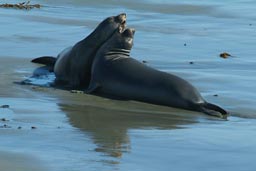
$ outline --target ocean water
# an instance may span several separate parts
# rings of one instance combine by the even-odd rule
[[[203,1],[187,0],[182,2],[175,0],[143,0],[139,1],[131,0],[104,0],[32,0],[31,4],[38,3],[42,5],[41,9],[23,10],[8,9],[0,8],[0,66],[0,104],[10,104],[11,109],[0,109],[0,118],[8,118],[12,127],[0,129],[0,151],[30,155],[34,156],[51,170],[57,171],[70,170],[180,170],[254,170],[256,165],[254,164],[256,119],[256,66],[255,48],[256,38],[256,2],[251,0]],[[136,28],[134,44],[131,55],[140,61],[145,60],[147,64],[160,70],[176,74],[192,83],[201,93],[204,98],[211,102],[221,106],[230,112],[228,122],[208,117],[199,113],[133,102],[116,101],[83,94],[73,94],[69,92],[45,87],[41,88],[23,85],[19,85],[14,83],[30,77],[37,66],[29,61],[36,57],[46,55],[56,56],[60,51],[84,38],[106,17],[123,13],[127,13],[127,27]],[[233,56],[226,59],[220,58],[219,53],[228,52]],[[36,124],[38,129],[32,131],[28,128]],[[16,3],[19,1],[9,0],[0,3]],[[25,128],[21,131],[15,129],[20,125]]]

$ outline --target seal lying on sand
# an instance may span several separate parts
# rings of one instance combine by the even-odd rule
[[[90,84],[87,93],[93,93],[98,95],[109,96],[126,99],[127,100],[135,100],[155,104],[168,106],[203,112],[207,114],[223,118],[227,118],[227,112],[223,109],[213,104],[208,103],[203,99],[198,91],[189,83],[183,79],[171,74],[154,69],[130,57],[130,51],[133,45],[133,39],[135,31],[134,29],[126,29],[125,31],[120,27],[112,36],[98,51],[94,59],[92,67],[92,74]]]
[[[114,32],[118,27],[124,28],[126,23],[126,14],[123,13],[116,16],[109,17],[102,21],[97,27],[89,36],[77,43],[72,47],[67,48],[62,51],[56,58],[47,56],[38,58],[32,60],[32,62],[37,63],[44,64],[51,67],[54,72],[56,76],[56,82],[64,83],[72,88],[86,88],[88,87],[91,75],[91,67],[93,59],[98,49]]]

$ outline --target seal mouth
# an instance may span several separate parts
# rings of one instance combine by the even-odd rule
[[[126,26],[126,14],[124,13],[119,15],[120,25],[119,31],[122,32],[125,30]]]
[[[120,14],[119,13],[118,17],[121,23],[125,21],[126,21],[126,14],[124,13]]]
[[[121,23],[121,25],[126,25],[126,20],[123,20]]]
[[[120,26],[121,28],[121,32],[123,32],[125,30],[126,26],[126,16],[123,21],[122,19]]]
[[[119,27],[119,31],[120,33],[124,32],[124,31],[126,28],[126,21],[124,21],[124,23],[123,21]]]

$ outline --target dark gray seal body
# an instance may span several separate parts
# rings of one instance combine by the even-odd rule
[[[65,49],[55,58],[51,57],[42,57],[32,60],[32,62],[37,63],[45,64],[53,67],[53,70],[56,76],[56,83],[60,82],[65,84],[73,88],[87,88],[89,84],[91,73],[91,67],[93,59],[98,49],[114,32],[118,27],[125,27],[126,19],[126,14],[120,14],[120,15],[109,17],[102,21],[97,27],[89,36],[77,43],[73,46]]]
[[[133,43],[134,29],[126,29],[123,33],[121,28],[112,35],[112,36],[98,51],[94,60],[92,68],[92,73],[90,85],[88,89],[88,93],[94,93],[98,95],[105,95],[131,100],[135,100],[149,103],[174,107],[203,112],[207,114],[217,116],[223,118],[227,117],[227,112],[214,104],[207,103],[196,89],[188,82],[181,78],[171,74],[154,69],[130,57],[130,53]]]

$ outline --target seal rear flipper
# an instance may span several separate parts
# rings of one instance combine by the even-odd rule
[[[228,114],[225,110],[218,106],[210,103],[205,103],[201,106],[200,107],[200,111],[209,115],[221,118],[226,119]]]
[[[97,90],[101,88],[101,85],[98,83],[94,84],[90,84],[88,88],[85,92],[88,94],[94,93],[98,91]]]
[[[53,67],[57,59],[57,58],[50,56],[42,56],[44,57],[39,57],[32,60],[31,61],[31,62],[41,64],[43,64],[50,67]]]

